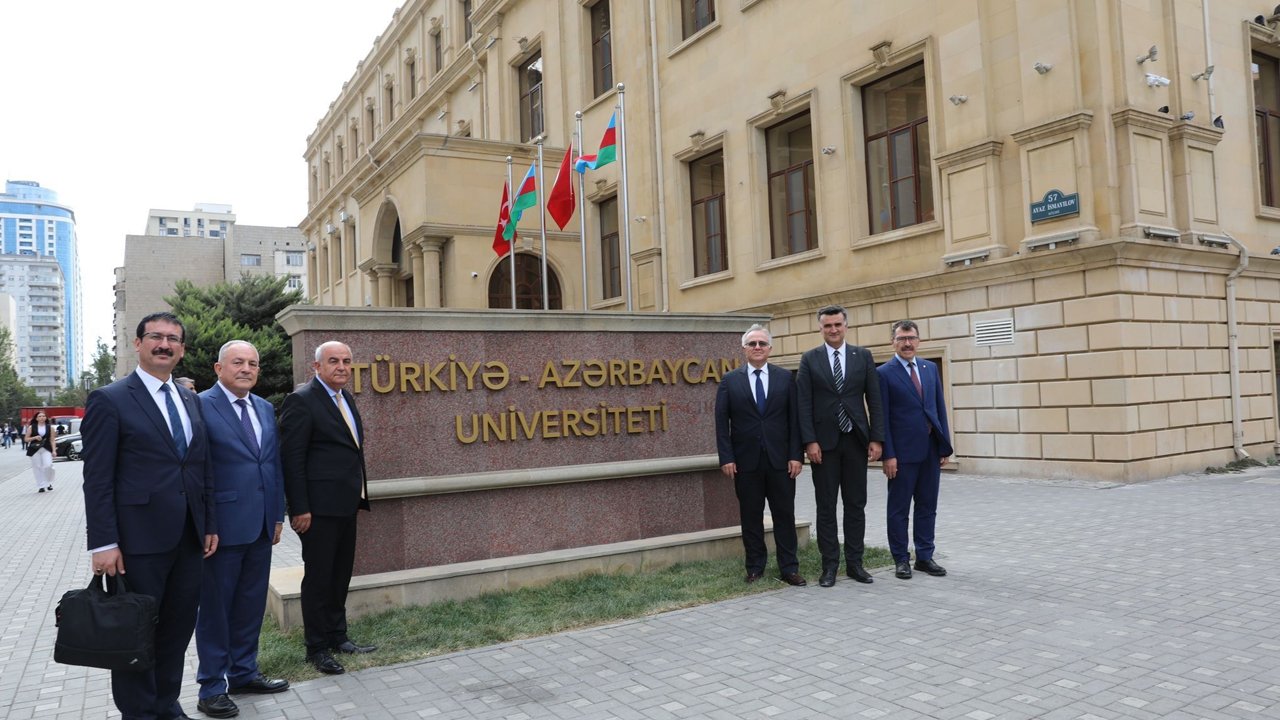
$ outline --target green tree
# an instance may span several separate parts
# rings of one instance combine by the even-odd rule
[[[25,384],[18,375],[14,365],[14,345],[9,328],[0,327],[0,422],[7,420],[17,423],[19,419],[19,409],[25,406],[44,405],[36,391]]]
[[[95,388],[104,386],[113,382],[116,363],[115,355],[100,337],[98,338],[94,357],[92,363],[92,378],[89,388]]]
[[[286,289],[287,279],[245,275],[237,283],[224,283],[202,288],[186,280],[179,281],[175,287],[175,296],[166,299],[184,325],[186,332],[185,355],[174,375],[190,376],[202,391],[217,382],[213,368],[219,348],[230,339],[246,340],[257,348],[260,356],[260,373],[255,392],[277,405],[293,387],[292,341],[275,320],[275,315],[284,308],[303,300],[300,291]]]

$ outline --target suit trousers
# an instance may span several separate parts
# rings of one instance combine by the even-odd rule
[[[867,461],[867,451],[852,433],[841,433],[834,449],[822,451],[822,463],[812,465],[811,472],[815,490],[818,543],[824,570],[838,568],[840,559],[839,530],[836,520],[836,505],[838,497],[843,503],[843,526],[845,539],[844,546],[846,565],[862,563],[864,549]]]
[[[300,599],[304,626],[304,638],[307,654],[330,650],[348,640],[345,604],[353,569],[355,553],[357,518],[354,513],[347,517],[313,515],[310,528],[301,534],[304,568]]]
[[[185,665],[185,656],[196,622],[201,580],[203,544],[188,513],[181,539],[174,549],[161,553],[133,554],[122,548],[127,583],[130,591],[153,596],[158,600],[158,620],[155,637],[156,661],[152,670],[144,672],[113,671],[111,675],[112,693],[123,720],[168,720],[185,716],[178,702]]]
[[[914,515],[912,525],[917,560],[931,560],[934,552],[934,538],[937,504],[940,487],[940,458],[936,442],[930,442],[929,451],[925,459],[918,463],[899,463],[896,477],[887,483],[886,523],[888,544],[895,562],[910,561],[910,556],[907,542],[908,516],[914,501]]]
[[[259,672],[257,660],[260,635],[268,591],[272,549],[271,539],[265,529],[259,538],[251,543],[235,545],[221,545],[215,554],[205,561],[199,613],[195,633],[199,663],[196,678],[200,686],[199,697],[206,698],[228,692],[251,681]]]
[[[751,472],[739,471],[735,477],[735,491],[739,502],[740,518],[745,556],[745,566],[748,574],[762,574],[767,564],[767,548],[764,537],[763,516],[766,499],[773,519],[778,569],[783,574],[798,572],[797,545],[794,504],[795,482],[785,470],[763,467]]]

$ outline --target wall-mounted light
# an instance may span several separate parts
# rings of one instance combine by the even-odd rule
[[[821,153],[824,155],[831,155],[835,154],[836,150],[835,146],[825,146],[821,148]]]
[[[1054,65],[1050,64],[1041,62],[1036,62],[1033,67],[1036,72],[1041,75],[1044,75],[1051,71]]]
[[[479,83],[478,79],[474,79],[467,88],[467,92],[472,92],[477,88]]]
[[[1203,79],[1208,80],[1212,75],[1214,71],[1214,65],[1209,65],[1201,72],[1191,75],[1191,80],[1196,81]]]
[[[488,49],[492,47],[497,42],[498,38],[492,35],[490,35],[483,49]]]
[[[968,101],[968,97],[965,95],[951,95],[948,99],[953,105],[958,106]]]
[[[1168,87],[1171,83],[1169,78],[1149,73],[1145,73],[1145,82],[1150,87]]]
[[[443,109],[442,109],[437,116],[437,119],[440,120],[444,119],[447,113],[447,111]]]
[[[1136,58],[1136,62],[1141,65],[1149,61],[1153,62],[1157,60],[1158,52],[1157,46],[1153,45],[1149,49],[1147,53]]]

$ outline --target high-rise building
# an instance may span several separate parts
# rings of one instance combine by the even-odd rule
[[[0,269],[4,279],[2,289],[13,295],[17,306],[17,327],[14,333],[15,359],[19,376],[43,395],[49,395],[77,380],[81,370],[85,368],[80,274],[74,211],[58,202],[57,193],[32,181],[7,181],[0,199]],[[48,264],[30,262],[34,258],[52,260],[58,278],[51,278]],[[55,284],[59,297],[51,297]]]
[[[199,286],[236,281],[244,275],[266,275],[288,278],[288,287],[306,292],[305,271],[305,241],[296,227],[238,225],[230,205],[200,203],[192,211],[150,210],[145,234],[125,236],[125,264],[115,270],[116,377],[122,376],[136,368],[136,354],[130,351],[138,322],[149,313],[172,309],[164,299],[173,295],[176,282],[184,278]]]

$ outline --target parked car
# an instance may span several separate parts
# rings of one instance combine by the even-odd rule
[[[64,457],[72,461],[82,460],[81,455],[82,445],[80,433],[73,433],[56,438],[56,457]]]

